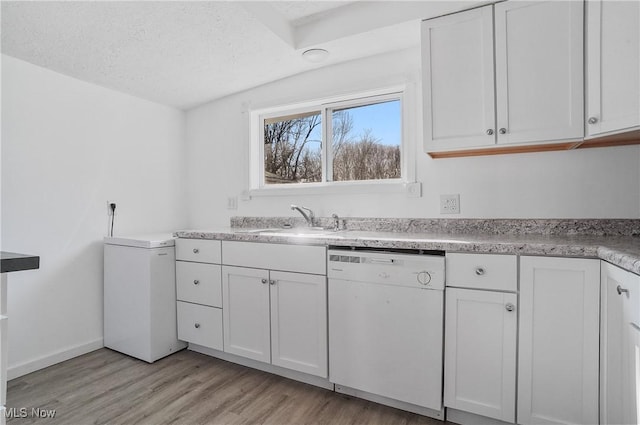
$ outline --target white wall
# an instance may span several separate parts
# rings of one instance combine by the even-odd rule
[[[433,160],[422,151],[420,87],[420,54],[417,48],[316,70],[282,80],[204,105],[187,113],[187,152],[190,226],[197,228],[228,225],[229,217],[235,215],[262,216],[278,216],[295,215],[287,207],[291,202],[310,206],[321,215],[329,215],[334,211],[341,216],[507,218],[640,218],[640,148],[636,146],[557,152]],[[397,83],[409,83],[417,100],[410,108],[415,118],[410,133],[414,136],[417,179],[423,184],[423,197],[409,198],[403,194],[386,195],[366,193],[351,195],[256,197],[248,201],[240,201],[236,211],[226,209],[227,196],[237,196],[248,187],[248,154],[249,138],[247,110],[391,85]],[[459,193],[461,198],[461,214],[456,216],[440,216],[439,211],[439,194]]]
[[[7,56],[2,57],[2,250],[40,255],[40,270],[10,273],[8,285],[9,345],[9,365],[11,377],[102,345],[103,273],[102,238],[107,235],[107,200],[117,200],[115,235],[171,231],[186,226],[184,187],[184,112],[86,83]]]

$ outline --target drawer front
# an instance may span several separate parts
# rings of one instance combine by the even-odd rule
[[[222,308],[221,265],[176,261],[176,274],[177,296],[177,300]]]
[[[176,240],[176,259],[179,260],[206,263],[210,263],[221,264],[221,241],[213,240],[189,239],[184,239],[180,238]]]
[[[513,255],[479,254],[446,253],[446,286],[476,289],[484,289],[506,291],[517,291],[517,257]]]
[[[293,245],[261,243],[229,241],[223,241],[222,245],[223,255],[223,264],[228,265],[267,269],[274,270],[326,275],[326,246],[315,246]]]
[[[217,350],[223,350],[222,310],[218,308],[210,307],[178,301],[177,306],[178,339]]]

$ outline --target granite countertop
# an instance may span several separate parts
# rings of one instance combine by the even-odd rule
[[[1,251],[0,255],[1,273],[14,272],[18,271],[38,269],[39,267],[39,262],[40,258],[38,256],[8,252]]]
[[[253,229],[229,227],[209,230],[189,230],[176,232],[176,236],[184,238],[299,244],[417,249],[476,253],[539,255],[591,258],[600,258],[629,271],[640,274],[640,237],[620,235],[611,236],[593,235],[488,234],[482,233],[445,233],[349,230],[334,232],[329,230],[315,233],[302,228],[297,230],[287,229],[264,232]]]

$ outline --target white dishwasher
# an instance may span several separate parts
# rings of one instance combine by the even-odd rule
[[[329,358],[329,376],[337,391],[438,418],[444,419],[442,402],[443,344],[444,253],[414,250],[400,250],[396,251],[330,247],[328,254]]]

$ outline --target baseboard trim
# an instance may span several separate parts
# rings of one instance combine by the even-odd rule
[[[506,422],[496,419],[483,416],[450,408],[447,408],[446,420],[453,423],[463,425],[514,425],[514,422]]]
[[[38,358],[14,365],[9,366],[7,370],[7,379],[10,380],[36,371],[70,359],[104,347],[103,338],[100,338],[93,341],[55,352]]]
[[[445,420],[444,408],[437,410],[432,409],[397,400],[355,389],[337,384],[335,384],[335,392],[363,399],[377,403],[429,417],[443,421]]]

